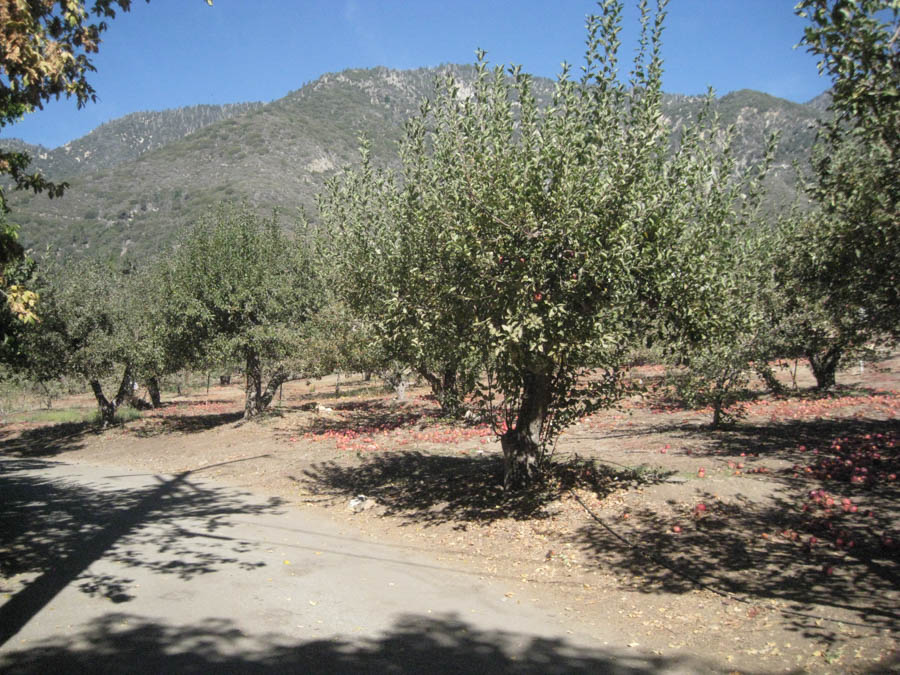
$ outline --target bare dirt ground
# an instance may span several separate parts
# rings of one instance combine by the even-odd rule
[[[743,420],[727,430],[709,430],[710,412],[682,410],[659,389],[588,418],[562,435],[554,457],[559,463],[551,483],[541,494],[507,495],[498,487],[502,470],[501,451],[488,426],[446,422],[422,389],[413,390],[409,402],[398,404],[374,383],[343,381],[341,396],[335,396],[335,379],[288,383],[274,413],[258,423],[239,424],[242,391],[239,384],[169,399],[163,408],[103,433],[86,424],[5,424],[0,427],[0,454],[119,466],[169,474],[218,464],[207,477],[272,496],[353,524],[375,539],[401,541],[453,565],[507,583],[509,602],[545,605],[579,627],[614,625],[632,638],[629,648],[666,656],[694,654],[718,664],[723,672],[892,672],[900,668],[896,639],[900,630],[900,356],[877,365],[840,374],[838,389],[823,397],[809,393],[810,375],[799,369],[800,390],[782,398],[760,394],[745,401]],[[633,374],[653,383],[660,370],[645,366]],[[56,404],[91,406],[88,396]]]

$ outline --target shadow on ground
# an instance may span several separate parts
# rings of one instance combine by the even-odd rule
[[[710,448],[709,455],[739,457],[742,452],[748,454],[752,453],[761,456],[776,455],[781,459],[793,460],[805,459],[797,448],[802,445],[812,448],[828,445],[834,438],[883,434],[900,434],[900,419],[840,418],[842,419],[794,420],[762,424],[740,423],[721,431],[697,429],[693,430],[681,429],[681,433],[686,435],[714,439],[715,443]],[[703,456],[703,451],[694,453]]]
[[[243,417],[243,411],[235,412],[199,414],[191,415],[166,415],[150,417],[142,424],[132,427],[134,435],[144,438],[176,433],[189,434],[204,432],[215,428],[240,421]]]
[[[156,623],[125,614],[108,614],[97,621],[83,634],[56,639],[0,655],[0,668],[9,673],[98,672],[159,673],[285,673],[509,673],[534,674],[603,673],[631,675],[667,672],[712,672],[713,666],[693,658],[648,656],[637,653],[618,653],[608,650],[578,648],[563,641],[498,631],[484,631],[453,616],[401,616],[384,636],[351,642],[339,639],[296,642],[283,635],[249,637],[228,620],[209,620],[198,624],[173,626]]]
[[[809,499],[810,483],[784,481],[769,499],[756,500],[740,495],[721,502],[714,493],[697,491],[694,504],[673,504],[671,513],[648,507],[628,512],[628,520],[606,514],[581,528],[568,540],[578,545],[596,565],[623,571],[642,581],[636,589],[647,593],[688,593],[701,586],[769,608],[767,601],[779,601],[789,626],[806,637],[831,642],[847,630],[871,634],[881,631],[900,632],[897,592],[900,587],[900,549],[894,519],[897,490],[892,488],[872,489],[851,499],[858,509],[852,513],[841,508],[841,486],[832,484],[825,486],[836,505],[827,511]]]
[[[0,455],[8,455],[20,457],[50,457],[66,451],[75,450],[84,446],[85,440],[88,436],[100,434],[99,426],[91,422],[70,422],[43,426],[24,430],[17,434],[6,432],[4,437],[0,437]]]
[[[275,512],[283,501],[273,498],[263,502],[247,502],[246,495],[197,483],[189,471],[173,476],[155,476],[152,484],[114,488],[107,482],[84,483],[45,477],[36,472],[55,465],[35,459],[0,459],[0,492],[4,502],[0,515],[0,577],[8,579],[21,575],[29,580],[21,589],[13,586],[0,589],[11,596],[0,608],[0,645],[17,632],[64,588],[72,583],[89,595],[101,595],[117,603],[130,601],[127,590],[131,578],[92,574],[88,568],[101,557],[117,562],[125,575],[129,569],[142,568],[187,579],[224,570],[230,566],[251,567],[262,565],[237,554],[249,551],[249,543],[238,541],[206,545],[203,539],[220,540],[214,532],[230,523],[231,516]],[[175,518],[199,518],[195,532],[187,533],[167,522]]]
[[[339,417],[332,417],[326,413],[314,419],[296,432],[319,435],[329,432],[345,432],[349,431],[368,434],[374,431],[391,431],[402,428],[410,428],[420,425],[423,429],[432,424],[441,416],[438,406],[428,407],[421,406],[409,407],[390,403],[382,399],[367,399],[334,403],[330,410],[341,412]],[[316,407],[306,406],[309,411]]]
[[[503,459],[497,455],[474,455],[457,456],[425,454],[420,452],[389,452],[365,457],[359,466],[345,466],[333,461],[314,465],[301,480],[315,493],[331,496],[350,497],[363,494],[384,506],[386,515],[397,516],[410,523],[425,524],[487,522],[508,518],[523,520],[549,517],[544,507],[556,500],[568,489],[577,485],[588,486],[602,497],[626,485],[650,484],[664,479],[666,474],[629,469],[619,470],[576,459],[551,465],[547,482],[538,489],[508,492],[503,489]]]

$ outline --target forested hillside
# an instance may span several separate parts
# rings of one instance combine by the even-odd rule
[[[461,96],[475,73],[471,66],[444,66],[434,69],[395,71],[382,68],[327,74],[274,102],[192,107],[159,112],[135,113],[103,125],[84,137],[53,150],[29,146],[8,138],[3,143],[30,151],[35,166],[53,180],[68,180],[71,186],[63,198],[50,200],[44,195],[11,193],[13,220],[22,226],[22,243],[39,250],[49,245],[65,255],[140,256],[161,251],[201,214],[222,200],[246,201],[263,214],[277,208],[288,226],[301,208],[314,218],[314,199],[327,178],[345,164],[357,162],[359,138],[369,137],[376,162],[393,157],[406,120],[432,92],[436,73],[452,69],[462,83]],[[776,209],[795,200],[795,163],[805,164],[815,137],[815,123],[825,111],[817,99],[805,106],[746,89],[717,98],[715,107],[725,125],[734,124],[739,167],[753,164],[762,156],[768,134],[777,130],[781,138],[770,179],[769,210]],[[663,110],[675,129],[700,111],[702,96],[666,95]],[[535,92],[540,100],[548,100],[554,86],[551,80],[537,79]]]

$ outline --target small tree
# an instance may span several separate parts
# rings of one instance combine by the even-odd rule
[[[834,386],[837,371],[843,365],[863,358],[867,359],[878,353],[880,347],[888,346],[894,339],[883,323],[874,321],[864,307],[854,304],[837,307],[822,283],[820,262],[828,256],[827,245],[829,225],[823,222],[820,211],[805,214],[792,214],[779,222],[781,243],[773,256],[773,265],[781,294],[772,304],[769,316],[775,343],[773,353],[781,357],[806,359],[816,380],[816,388],[824,391]]]
[[[23,352],[28,356],[21,365],[35,379],[50,379],[68,374],[83,378],[87,381],[96,399],[102,426],[114,423],[116,410],[133,395],[134,371],[128,357],[132,346],[123,330],[128,320],[126,308],[127,281],[104,265],[92,262],[81,262],[64,268],[58,267],[49,271],[47,281],[42,284],[42,317],[40,323],[30,326],[24,338]],[[114,396],[108,397],[104,391],[103,382],[112,375],[118,383]]]
[[[435,230],[444,226],[430,183],[424,183],[422,172],[426,170],[406,145],[402,186],[390,172],[377,171],[371,164],[368,144],[363,142],[361,167],[329,182],[319,198],[321,221],[333,234],[328,251],[321,258],[333,263],[328,271],[337,295],[369,330],[371,343],[367,351],[380,360],[375,370],[384,371],[391,387],[406,382],[403,372],[408,367],[428,382],[445,415],[459,414],[464,397],[473,391],[477,364],[468,336],[475,318],[471,301],[458,292],[456,262],[444,256],[441,249],[434,247],[440,237]],[[420,134],[415,142],[422,142],[422,129],[411,122],[410,134]]]
[[[767,380],[770,387],[779,388],[777,381],[769,369],[768,362],[777,352],[777,334],[771,321],[772,303],[779,301],[779,293],[772,268],[772,248],[777,238],[763,226],[754,230],[732,225],[728,235],[707,247],[707,283],[702,293],[708,300],[707,311],[695,312],[686,325],[691,330],[682,330],[668,346],[668,351],[679,365],[672,378],[680,395],[691,405],[709,405],[713,410],[712,427],[717,428],[724,423],[733,421],[741,413],[730,409],[740,398],[754,371]]]
[[[753,176],[748,181],[737,172],[733,158],[728,151],[707,159],[708,165],[717,165],[716,181],[705,184],[693,197],[702,206],[679,240],[680,257],[694,265],[692,297],[684,299],[675,330],[668,333],[665,350],[679,367],[672,378],[681,396],[691,405],[710,405],[713,410],[712,427],[716,428],[736,414],[727,410],[738,400],[754,369],[777,387],[777,382],[767,366],[775,344],[771,322],[772,306],[778,303],[779,294],[772,268],[775,253],[779,244],[779,231],[762,222],[760,211],[769,164],[775,150],[776,136],[769,138],[766,154]]]
[[[582,415],[613,402],[622,392],[621,367],[629,346],[659,325],[671,330],[702,301],[703,259],[682,259],[680,241],[691,222],[715,222],[704,213],[711,203],[721,204],[715,128],[685,128],[674,151],[660,105],[662,7],[654,14],[641,2],[642,34],[628,85],[618,80],[617,63],[622,6],[617,0],[607,0],[600,16],[589,17],[586,61],[580,81],[572,81],[565,66],[549,106],[538,105],[530,77],[517,68],[488,70],[481,52],[474,84],[464,87],[449,75],[439,80],[436,97],[409,124],[402,148],[403,184],[398,188],[389,176],[364,167],[345,176],[328,192],[326,215],[338,231],[339,243],[361,251],[359,278],[372,280],[360,292],[375,293],[385,334],[416,346],[437,342],[423,353],[479,359],[487,378],[479,393],[483,406],[500,414],[498,432],[505,457],[505,484],[512,489],[539,479],[546,454],[561,430]],[[360,205],[340,207],[354,199]]]
[[[197,364],[242,362],[246,379],[245,418],[255,417],[266,409],[280,386],[290,375],[289,356],[302,345],[302,329],[322,301],[322,293],[305,246],[291,240],[280,228],[275,218],[261,219],[244,206],[223,205],[211,216],[197,225],[175,254],[167,274],[166,320],[173,326],[187,355]]]

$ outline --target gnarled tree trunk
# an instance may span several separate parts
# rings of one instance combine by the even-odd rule
[[[551,378],[548,374],[528,372],[524,377],[522,397],[514,424],[500,437],[504,458],[504,485],[506,489],[520,489],[531,485],[539,479],[541,471],[542,451],[541,440],[543,428],[548,413],[551,397]]]
[[[151,405],[152,408],[159,408],[161,405],[161,396],[159,382],[157,377],[154,376],[147,379],[146,384]]]
[[[817,383],[816,388],[820,390],[825,390],[829,389],[835,385],[835,379],[836,371],[842,355],[842,349],[838,346],[833,346],[822,353],[817,353],[813,352],[806,355]]]
[[[445,415],[454,417],[460,414],[462,403],[458,384],[459,380],[457,368],[453,366],[446,366],[441,374],[432,373],[423,368],[418,370],[419,374],[429,383],[432,392],[438,401],[441,408],[441,412]]]
[[[406,391],[410,383],[403,368],[392,368],[384,372],[381,376],[391,389],[395,392],[396,400],[401,403],[406,401]]]
[[[288,373],[280,368],[273,374],[264,390],[262,384],[262,367],[257,353],[251,350],[246,357],[246,370],[245,374],[246,382],[245,408],[244,415],[245,420],[258,416],[266,410],[273,399],[278,389],[288,378]]]
[[[105,428],[115,423],[115,414],[118,408],[133,395],[134,385],[134,379],[132,375],[130,366],[126,366],[125,370],[116,395],[113,400],[107,399],[102,390],[102,386],[98,379],[91,379],[89,382],[98,404],[101,426]]]

